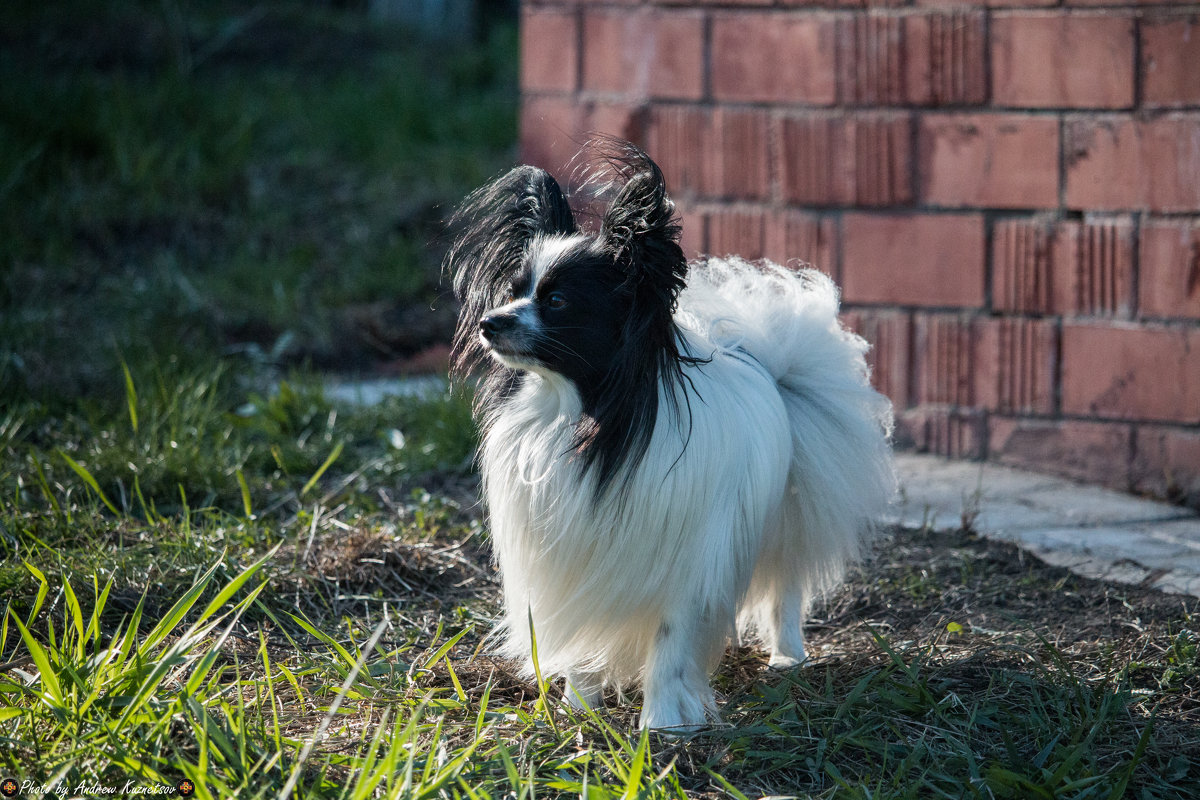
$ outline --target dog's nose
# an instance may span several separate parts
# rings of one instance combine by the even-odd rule
[[[488,314],[481,318],[479,325],[482,333],[485,338],[491,338],[499,334],[512,327],[514,319],[511,315],[503,314]]]

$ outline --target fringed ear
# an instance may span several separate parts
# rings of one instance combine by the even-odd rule
[[[575,219],[559,185],[549,173],[533,166],[520,166],[470,194],[448,222],[454,239],[443,265],[444,272],[452,277],[454,293],[462,308],[452,347],[452,368],[458,375],[465,376],[486,358],[477,335],[479,318],[501,301],[514,275],[520,268],[525,251],[531,239],[538,234],[570,234],[578,231]]]
[[[603,218],[600,237],[620,268],[624,269],[639,295],[648,295],[672,311],[676,298],[685,285],[687,268],[686,261],[679,243],[681,228],[675,214],[675,205],[666,192],[665,179],[659,167],[641,150],[630,143],[605,139],[594,145],[621,185]]]
[[[622,326],[620,349],[598,395],[586,410],[591,414],[578,425],[574,444],[586,467],[597,468],[597,493],[602,494],[617,478],[620,469],[638,464],[649,447],[659,411],[660,395],[675,414],[680,412],[680,404],[690,409],[688,395],[690,384],[683,375],[683,365],[699,361],[681,350],[681,338],[673,317],[677,299],[686,282],[687,264],[678,242],[681,233],[661,170],[644,152],[630,143],[604,138],[591,146],[603,161],[603,172],[595,179],[601,190],[612,187],[616,195],[602,218],[599,241],[626,279],[619,290],[628,294],[631,306]]]

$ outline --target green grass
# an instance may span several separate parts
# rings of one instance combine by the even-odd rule
[[[0,771],[29,781],[151,786],[193,780],[201,797],[683,797],[775,794],[859,798],[991,797],[1185,797],[1200,773],[1200,737],[1192,719],[1200,705],[1200,673],[1193,610],[1130,596],[1127,616],[1144,628],[1140,637],[1051,642],[1045,625],[1024,618],[1056,597],[1092,596],[1102,590],[1046,568],[1020,568],[968,540],[906,539],[941,555],[903,552],[857,581],[812,635],[821,657],[813,666],[781,675],[764,670],[762,654],[748,647],[731,651],[716,678],[726,724],[688,739],[646,736],[635,729],[637,696],[584,716],[568,710],[559,687],[526,683],[480,647],[498,600],[470,467],[473,439],[466,398],[394,399],[370,409],[331,403],[314,380],[300,376],[260,395],[217,373],[143,381],[117,372],[125,397],[55,417],[34,403],[6,413],[0,427],[0,590],[6,599],[0,637]],[[1013,615],[998,630],[983,606]]]
[[[444,337],[448,316],[428,314],[439,295],[437,223],[466,192],[512,161],[516,134],[515,25],[496,25],[482,44],[429,42],[351,11],[281,0],[259,3],[123,0],[100,4],[77,1],[0,5],[0,272],[0,398],[86,394],[110,389],[105,369],[122,357],[134,364],[175,358],[203,366],[222,353],[242,353],[267,364],[312,362],[329,368],[356,369],[406,355]]]

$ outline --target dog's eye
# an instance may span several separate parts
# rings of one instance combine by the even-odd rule
[[[552,309],[562,309],[567,303],[565,295],[560,292],[551,292],[546,299],[546,305]]]

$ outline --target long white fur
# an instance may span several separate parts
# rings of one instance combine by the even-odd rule
[[[581,403],[571,382],[550,372],[530,372],[519,391],[496,408],[486,425],[480,458],[495,550],[502,578],[506,612],[500,628],[505,653],[531,667],[530,618],[543,673],[567,676],[573,694],[593,702],[602,686],[643,682],[643,727],[699,726],[716,713],[708,678],[731,635],[758,632],[777,667],[805,660],[801,625],[814,600],[839,582],[895,490],[890,449],[891,407],[869,384],[865,341],[839,325],[837,289],[825,275],[809,270],[795,272],[770,264],[755,266],[733,258],[693,266],[676,315],[689,355],[710,360],[684,369],[690,396],[660,397],[659,412],[648,451],[640,464],[621,473],[597,503],[592,475],[582,475],[569,450]]]

